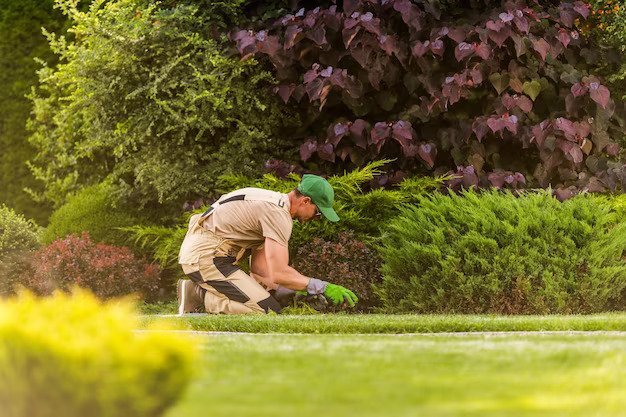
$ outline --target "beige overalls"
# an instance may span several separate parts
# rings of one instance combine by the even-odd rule
[[[259,248],[265,240],[252,241],[247,244],[237,243],[218,235],[203,225],[219,206],[242,200],[249,201],[262,201],[284,207],[286,195],[263,190],[250,188],[235,191],[222,197],[203,214],[197,214],[191,217],[186,235],[179,253],[179,262],[185,274],[206,292],[204,296],[205,309],[209,313],[240,314],[245,313],[266,313],[271,310],[279,313],[281,307],[265,288],[249,275],[239,268],[237,263],[249,250]]]

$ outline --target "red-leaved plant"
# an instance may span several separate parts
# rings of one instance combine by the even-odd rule
[[[465,2],[443,14],[436,2],[401,0],[345,0],[340,4],[300,10],[275,21],[259,31],[237,30],[231,36],[242,56],[268,56],[280,83],[274,91],[287,103],[301,107],[312,122],[302,130],[301,160],[356,165],[382,157],[398,157],[397,171],[455,173],[460,176],[449,185],[479,185],[511,188],[552,185],[563,198],[579,190],[600,191],[626,187],[626,168],[616,160],[625,131],[616,123],[616,107],[605,84],[589,71],[599,64],[594,48],[575,26],[590,15],[590,5],[581,1],[546,2],[520,0]]]
[[[320,238],[316,238],[299,248],[293,262],[293,266],[307,276],[312,276],[329,281],[336,284],[342,285],[354,291],[360,299],[356,310],[366,310],[370,309],[378,304],[378,300],[373,291],[372,285],[382,283],[382,276],[379,271],[382,261],[378,254],[356,238],[352,232],[342,232],[338,234],[336,242],[326,241]]]
[[[39,294],[49,294],[56,289],[67,290],[76,285],[90,290],[99,297],[108,298],[136,293],[149,297],[157,291],[160,271],[158,266],[136,258],[128,248],[94,243],[86,232],[80,237],[71,234],[64,238],[56,240],[34,253],[30,270],[22,281],[30,288]]]

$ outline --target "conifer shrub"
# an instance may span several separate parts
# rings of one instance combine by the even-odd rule
[[[137,333],[138,322],[130,303],[123,301],[103,303],[84,291],[75,291],[71,296],[56,292],[53,297],[37,298],[26,292],[17,297],[0,302],[0,414],[4,417],[120,417],[124,416],[145,417],[161,416],[180,396],[186,387],[192,374],[192,362],[195,354],[193,343],[181,335],[162,332]]]
[[[461,194],[437,194],[430,197],[420,197],[417,206],[403,209],[401,215],[390,223],[381,246],[383,282],[377,290],[387,311],[399,311],[449,313],[503,313],[507,314],[590,313],[626,307],[622,296],[626,283],[626,266],[622,257],[626,246],[626,222],[621,222],[604,198],[582,195],[562,203],[551,197],[549,191],[523,193],[518,198],[509,192],[490,191],[480,194],[467,190]]]
[[[25,272],[21,282],[40,294],[50,294],[54,289],[68,290],[75,286],[79,286],[90,290],[99,297],[108,298],[125,295],[132,293],[138,293],[148,298],[155,295],[158,288],[160,270],[157,265],[148,263],[144,260],[136,258],[128,248],[96,243],[91,240],[88,234],[84,232],[83,236],[69,235],[62,239],[57,239],[50,244],[42,248],[33,255],[31,269]]]
[[[319,238],[315,238],[298,248],[296,257],[294,258],[293,265],[297,270],[307,276],[312,276],[345,286],[355,292],[359,298],[357,310],[369,310],[373,307],[377,306],[379,301],[372,289],[372,284],[379,284],[381,280],[380,268],[381,260],[378,254],[364,243],[356,239],[353,232],[340,232],[336,242],[329,241]]]
[[[56,239],[65,237],[70,234],[81,234],[87,231],[92,241],[121,246],[128,244],[128,235],[119,228],[135,225],[138,221],[127,208],[119,205],[113,195],[113,190],[111,186],[105,183],[100,183],[83,189],[68,199],[66,203],[60,207],[52,214],[48,225],[42,234],[42,242],[48,244]]]

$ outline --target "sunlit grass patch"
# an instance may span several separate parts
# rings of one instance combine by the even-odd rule
[[[246,316],[202,315],[171,316],[159,319],[191,330],[204,331],[217,331],[263,333],[415,333],[498,331],[626,331],[626,313],[609,313],[593,315],[512,316],[478,315],[373,315],[326,314],[310,315],[250,315]],[[142,324],[145,325],[156,320],[156,316],[144,316]]]
[[[252,415],[256,416],[295,415],[299,417],[336,416],[525,416],[621,416],[626,405],[626,337],[613,335],[545,335],[404,335],[220,335],[208,335],[204,345],[203,376],[194,383],[184,400],[166,416],[171,417]]]

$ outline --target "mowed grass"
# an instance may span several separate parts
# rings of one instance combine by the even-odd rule
[[[330,334],[312,335],[250,334],[198,334],[196,341],[202,346],[202,358],[198,363],[198,375],[181,401],[167,413],[165,417],[226,416],[248,416],[261,417],[292,416],[297,417],[366,416],[478,416],[482,417],[523,416],[605,417],[626,415],[626,336],[618,334],[585,333],[569,334],[508,334],[414,335],[366,335]]]
[[[556,316],[558,315],[536,316],[447,315],[389,315],[373,314],[369,315],[335,314],[301,315],[249,315],[237,316],[215,315],[193,315],[160,317],[156,316],[143,316],[143,324],[147,325],[156,321],[163,321],[171,325],[189,330],[261,333],[310,333],[314,334],[337,333],[351,334],[360,333],[419,333],[497,331],[626,331],[626,313],[612,313],[611,314]]]

